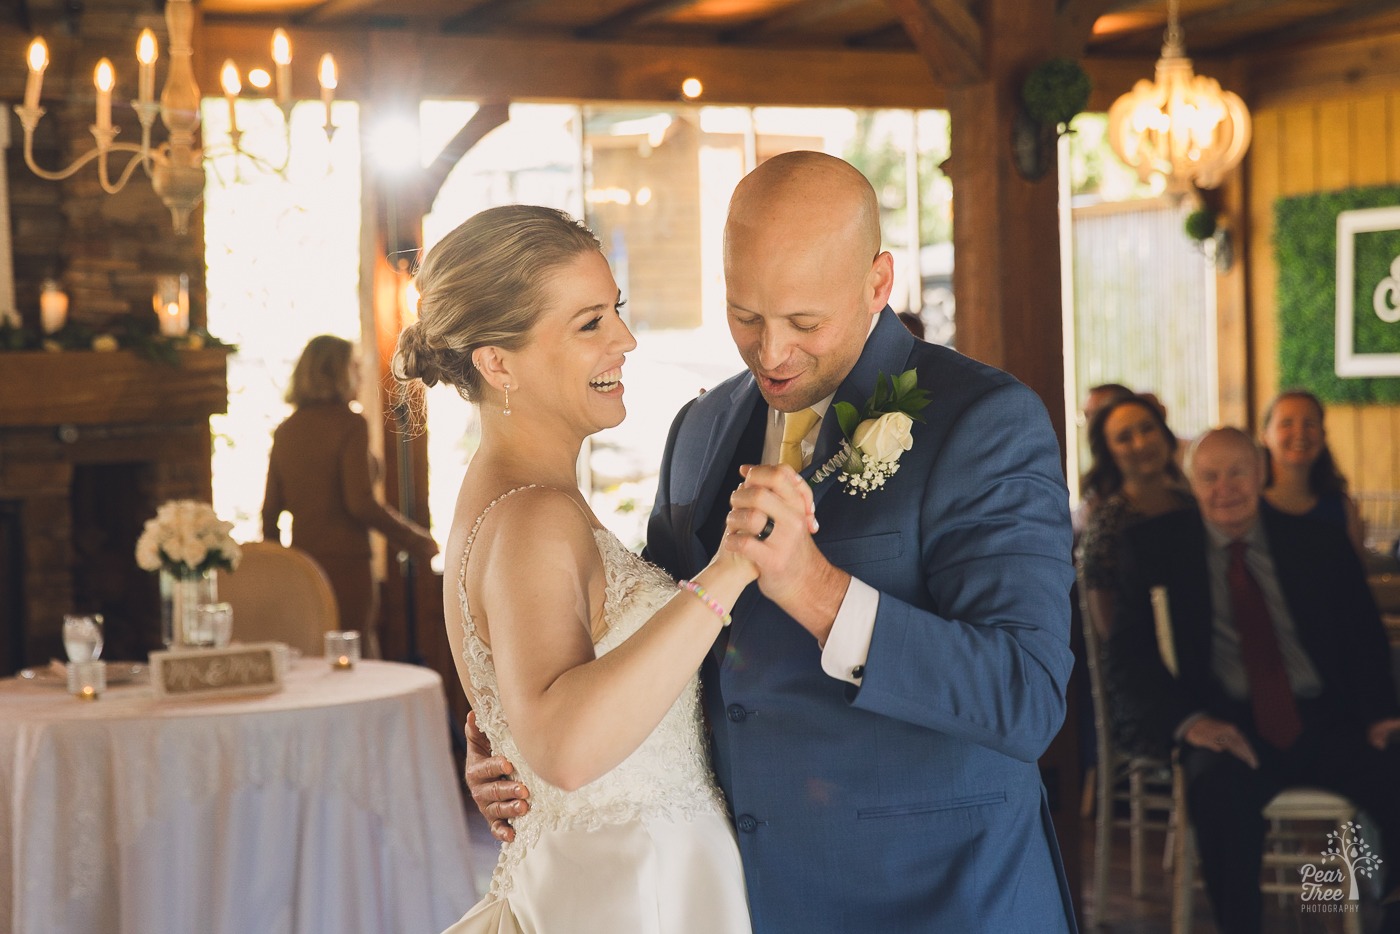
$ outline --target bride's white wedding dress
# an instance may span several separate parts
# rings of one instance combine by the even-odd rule
[[[741,864],[726,806],[709,770],[700,714],[697,674],[643,744],[610,772],[570,793],[540,779],[520,753],[501,708],[491,650],[481,641],[468,607],[462,576],[478,531],[488,511],[517,490],[512,490],[489,504],[476,521],[467,540],[457,583],[465,638],[464,653],[474,695],[477,721],[496,751],[516,766],[516,778],[530,789],[530,812],[514,821],[516,840],[503,846],[487,896],[444,934],[726,934],[750,931]],[[606,530],[594,530],[606,574],[605,631],[594,647],[598,657],[618,646],[676,593],[675,584],[663,571],[643,561]]]

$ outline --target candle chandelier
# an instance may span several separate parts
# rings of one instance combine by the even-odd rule
[[[33,134],[46,110],[39,105],[43,75],[49,63],[48,50],[43,38],[35,38],[28,48],[28,76],[23,104],[14,106],[24,131],[24,159],[30,170],[43,179],[58,181],[69,177],[95,160],[100,184],[109,195],[122,191],[139,166],[149,179],[155,193],[170,210],[176,233],[186,234],[191,211],[201,202],[205,183],[204,158],[216,154],[203,149],[197,135],[200,122],[201,93],[194,77],[192,62],[193,11],[190,0],[166,0],[165,19],[169,44],[169,70],[158,101],[154,96],[155,66],[159,52],[154,32],[144,28],[137,41],[138,97],[131,103],[141,126],[141,144],[115,142],[119,130],[112,125],[111,96],[117,79],[110,59],[102,58],[95,67],[96,111],[91,131],[96,144],[61,170],[49,171],[36,164],[33,154]],[[272,41],[273,75],[261,68],[249,71],[249,82],[260,89],[275,83],[274,95],[290,134],[292,45],[284,30],[276,29]],[[231,151],[265,166],[269,163],[242,149],[234,106],[243,86],[235,63],[226,60],[221,70],[221,85],[229,107]],[[331,55],[322,55],[318,75],[325,112],[324,128],[329,140],[335,131],[330,111],[339,77]],[[133,155],[113,181],[108,158],[119,152]],[[167,141],[153,146],[151,136],[157,115],[167,130]]]
[[[1179,22],[1177,0],[1169,0],[1167,29],[1161,55],[1156,64],[1155,81],[1139,80],[1131,91],[1118,98],[1108,112],[1108,142],[1122,161],[1135,169],[1144,182],[1156,173],[1164,176],[1169,193],[1188,193],[1192,187],[1216,188],[1226,174],[1241,161],[1250,142],[1251,122],[1247,108],[1237,94],[1223,90],[1215,79],[1196,74],[1185,52],[1184,33]]]

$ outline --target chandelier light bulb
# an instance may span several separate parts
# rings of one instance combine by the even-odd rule
[[[158,48],[155,36],[151,29],[146,28],[140,33],[137,44],[137,59],[143,65],[149,65],[154,64],[158,57]]]
[[[285,30],[278,28],[273,32],[272,49],[272,57],[275,64],[279,66],[289,65],[292,60],[291,42]]]
[[[29,70],[41,74],[46,70],[49,61],[47,45],[41,37],[37,37],[28,45],[27,59]]]
[[[226,59],[221,69],[221,85],[226,96],[237,96],[242,90],[240,77],[237,67],[231,59]]]
[[[47,45],[42,38],[36,37],[29,45],[27,55],[28,73],[24,101],[25,108],[32,110],[38,107],[43,75],[49,62]]]
[[[94,86],[99,92],[110,93],[115,84],[115,75],[113,66],[109,59],[103,57],[98,63],[94,71]]]

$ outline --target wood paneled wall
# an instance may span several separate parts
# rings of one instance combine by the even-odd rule
[[[1251,427],[1258,429],[1263,407],[1280,388],[1278,361],[1277,269],[1273,244],[1273,204],[1276,197],[1382,184],[1400,184],[1400,89],[1327,100],[1312,100],[1261,107],[1254,112],[1254,139],[1247,160],[1247,245],[1250,312]],[[1400,491],[1400,407],[1335,405],[1328,408],[1326,422],[1330,446],[1353,491]]]

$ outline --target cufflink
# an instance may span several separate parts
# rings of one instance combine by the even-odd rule
[[[850,674],[853,679],[862,679],[864,672],[864,665],[857,665],[852,668]]]

